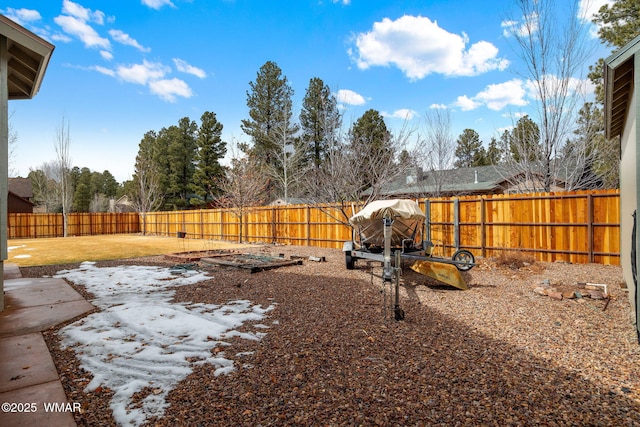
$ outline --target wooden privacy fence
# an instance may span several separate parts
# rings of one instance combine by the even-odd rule
[[[512,251],[519,251],[533,255],[537,260],[552,262],[557,260],[578,263],[620,264],[620,207],[618,190],[541,193],[525,195],[503,195],[432,199],[421,202],[430,221],[427,232],[434,243],[441,246],[445,255],[451,255],[456,248],[468,249],[478,256],[493,256]]]
[[[538,260],[549,262],[559,260],[578,263],[620,264],[619,224],[620,214],[618,189],[593,191],[545,193],[517,195],[472,196],[418,200],[427,215],[426,235],[436,246],[436,254],[449,257],[457,248],[468,249],[478,256],[493,256],[510,251],[519,251],[531,254]],[[340,248],[344,241],[351,239],[351,229],[337,219],[344,218],[338,205],[311,206],[307,205],[255,207],[242,216],[242,241]],[[145,213],[143,230],[148,234],[172,236],[185,232],[187,238],[211,240],[240,240],[240,222],[238,213],[229,209]],[[353,210],[358,211],[361,206],[354,206]]]
[[[600,190],[598,191],[543,193],[524,195],[469,196],[448,198],[419,199],[420,206],[427,214],[426,237],[436,245],[435,254],[449,257],[458,248],[470,250],[477,256],[492,256],[511,251],[525,252],[542,261],[562,260],[577,263],[620,264],[620,207],[618,190]],[[204,249],[208,240],[220,240],[273,243],[334,248],[341,248],[344,241],[351,240],[351,229],[347,226],[339,205],[291,205],[252,208],[242,215],[242,240],[240,236],[241,223],[239,214],[233,209],[198,210],[144,213],[81,213],[69,214],[67,235],[74,236],[143,232],[147,234],[176,237],[180,234],[192,239],[202,239]],[[62,214],[8,214],[8,238],[62,237]],[[347,208],[347,217],[359,210],[362,206],[354,205]]]
[[[240,215],[234,209],[221,209],[186,211],[158,212],[145,213],[141,220],[145,233],[168,236],[177,236],[181,233],[186,233],[187,238],[211,240],[229,240],[249,242],[258,242],[335,248],[342,247],[343,242],[351,239],[351,229],[338,219],[346,220],[338,205],[313,206],[309,205],[289,205],[287,206],[269,206],[252,208],[242,215],[242,238],[240,238]]]
[[[139,213],[69,213],[67,223],[67,236],[79,236],[130,233],[137,233],[141,232]],[[35,214],[19,213],[8,213],[8,239],[40,238],[53,237],[63,237],[64,233],[63,226],[63,215],[59,213],[39,213]]]

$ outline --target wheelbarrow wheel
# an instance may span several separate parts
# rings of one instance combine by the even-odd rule
[[[475,259],[473,255],[470,251],[464,250],[457,250],[453,255],[452,259],[457,262],[459,262],[455,264],[459,271],[467,271],[471,269],[475,263]]]
[[[346,270],[353,270],[355,267],[355,260],[353,256],[350,253],[346,252],[345,253]]]

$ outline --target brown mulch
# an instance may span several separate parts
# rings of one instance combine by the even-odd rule
[[[486,259],[464,276],[471,289],[462,291],[436,283],[405,268],[400,303],[407,316],[403,321],[392,320],[392,307],[382,306],[391,291],[361,260],[354,271],[346,271],[341,250],[298,247],[267,246],[260,253],[326,257],[326,262],[304,261],[303,265],[283,267],[253,274],[235,269],[209,267],[211,280],[176,289],[175,300],[221,304],[231,300],[246,299],[256,304],[277,306],[261,323],[273,325],[261,341],[231,339],[227,354],[247,353],[237,360],[234,373],[215,377],[211,366],[199,366],[169,394],[169,406],[162,418],[149,420],[148,426],[264,426],[303,425],[352,426],[555,425],[640,426],[640,348],[631,322],[629,298],[621,287],[621,268],[615,266],[533,263],[514,267]],[[84,410],[75,417],[80,426],[113,425],[107,388],[88,393],[82,391],[92,376],[81,369],[72,349],[60,350],[55,328],[45,334],[70,402],[80,402]],[[533,288],[544,281],[568,288],[579,282],[608,283],[610,296],[608,301],[585,298],[557,301],[533,292]],[[40,277],[74,265],[21,268],[24,277]],[[97,265],[143,264],[169,265],[161,257],[105,263]],[[375,267],[372,271],[378,276],[382,269]],[[73,286],[89,298],[82,287]]]

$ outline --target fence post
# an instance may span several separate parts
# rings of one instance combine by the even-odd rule
[[[271,242],[276,244],[277,226],[276,208],[274,205],[271,210],[272,216],[271,214],[272,219],[271,224],[271,232],[272,236],[271,237]]]
[[[425,220],[426,230],[425,234],[426,240],[428,243],[432,243],[431,235],[430,206],[430,200],[426,199],[425,200],[425,215],[426,219]]]
[[[485,203],[486,199],[482,196],[480,199],[480,210],[481,228],[480,233],[481,231],[481,255],[484,259],[486,256],[486,211],[485,213],[486,207]]]
[[[310,205],[307,204],[306,209],[306,244],[307,246],[311,246],[310,241],[310,230],[311,226],[310,222],[310,209],[311,211]]]
[[[588,257],[589,263],[594,263],[594,251],[593,244],[594,240],[593,231],[594,214],[593,209],[593,199],[592,194],[587,194],[588,214],[587,236],[588,246]]]
[[[454,199],[454,244],[456,251],[460,249],[460,234],[459,230],[460,224],[459,201],[458,197],[457,199]]]

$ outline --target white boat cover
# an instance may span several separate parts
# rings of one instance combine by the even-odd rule
[[[388,217],[393,219],[416,220],[425,220],[425,215],[421,210],[417,202],[409,199],[392,199],[388,200],[380,200],[374,201],[368,204],[359,212],[351,217],[349,221],[352,226],[368,223],[372,220],[381,219]]]

